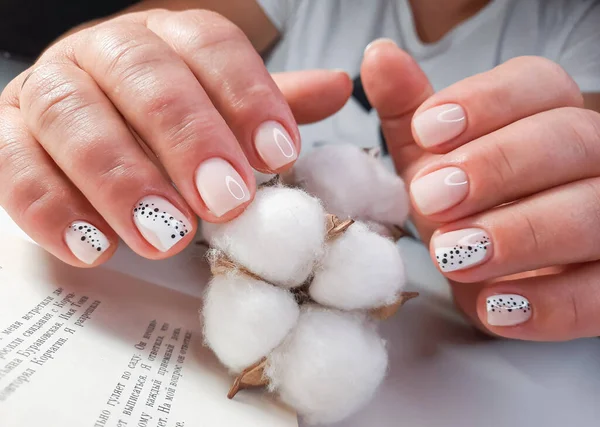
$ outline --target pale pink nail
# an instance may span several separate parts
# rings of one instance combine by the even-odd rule
[[[211,212],[218,217],[222,216],[242,204],[250,200],[250,193],[245,183],[239,174],[230,163],[220,158],[212,158],[203,162],[197,169],[195,179],[197,188],[203,201]]]
[[[428,215],[441,212],[461,202],[466,196],[469,190],[469,185],[468,178],[465,172],[456,167],[447,167],[433,172],[415,180],[411,183],[410,190],[413,199],[421,214]]]
[[[75,221],[66,228],[65,235],[65,241],[70,250],[78,259],[87,264],[92,264],[110,247],[110,242],[104,234],[90,223],[83,221]]]
[[[492,250],[491,239],[484,230],[476,228],[469,228],[445,233],[435,236],[432,241],[437,263],[443,272],[450,272],[465,269],[485,262],[491,256]]]
[[[444,104],[430,109],[416,116],[413,120],[414,129],[421,143],[424,147],[428,147],[438,145],[448,141],[462,133],[466,128],[467,124],[465,111],[459,104]]]
[[[487,323],[492,326],[512,326],[523,323],[529,319],[532,315],[530,303],[525,297],[514,294],[500,294],[491,296],[486,299]]]
[[[257,151],[264,162],[271,170],[275,171],[296,160],[298,156],[297,151],[290,136],[283,126],[274,121],[264,122],[257,130],[254,141]]]
[[[155,247],[162,252],[166,252],[189,233],[192,227],[190,223],[183,213],[163,197],[151,195],[143,198],[134,206],[132,213],[135,225],[146,240]]]

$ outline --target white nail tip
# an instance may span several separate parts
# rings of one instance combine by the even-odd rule
[[[70,250],[78,259],[87,264],[92,265],[110,246],[110,242],[104,234],[90,223],[83,221],[76,221],[67,227],[65,234],[65,241]]]
[[[191,230],[191,226],[182,213],[164,198],[156,196],[148,196],[138,202],[133,211],[133,216],[135,224],[140,232],[147,241],[159,250],[163,252],[167,251],[188,234]]]
[[[513,326],[524,322],[531,317],[531,307],[529,302],[525,297],[514,294],[500,294],[487,297],[486,302],[487,322],[492,326]]]

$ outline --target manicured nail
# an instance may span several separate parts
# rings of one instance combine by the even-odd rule
[[[491,253],[491,239],[485,231],[477,228],[469,228],[445,233],[434,237],[433,240],[433,245],[437,263],[443,272],[450,272],[465,269],[484,262],[488,259]]]
[[[373,47],[380,44],[391,44],[397,47],[397,43],[392,39],[388,38],[379,38],[369,43],[366,47],[364,51],[364,53],[365,53]]]
[[[523,323],[531,317],[531,309],[529,301],[525,297],[514,294],[501,294],[492,296],[486,298],[487,323],[492,326],[511,326]]]
[[[238,172],[226,161],[220,158],[212,158],[203,162],[198,168],[196,172],[196,185],[201,197],[208,208],[215,216],[220,217],[242,204],[250,200],[250,193],[248,188]]]
[[[135,225],[146,240],[152,245],[162,252],[166,252],[192,230],[191,224],[181,212],[167,200],[161,197],[152,195],[142,198],[133,209],[133,217]]]
[[[430,109],[420,114],[413,119],[413,123],[414,129],[421,143],[425,147],[430,147],[444,143],[461,134],[466,128],[467,124],[465,111],[460,105],[454,104],[444,104]]]
[[[65,235],[65,241],[70,250],[78,259],[87,264],[93,264],[100,256],[104,252],[109,248],[110,242],[104,234],[90,223],[83,221],[75,221],[66,228]]]
[[[275,171],[296,160],[298,156],[297,151],[290,136],[283,126],[278,123],[273,121],[269,121],[264,123],[257,129],[254,142],[257,150],[260,156],[265,163],[271,170]]]
[[[417,207],[422,214],[427,215],[441,212],[461,202],[466,196],[469,190],[469,185],[468,178],[465,172],[456,167],[447,167],[433,172],[413,181],[410,186],[411,195]]]

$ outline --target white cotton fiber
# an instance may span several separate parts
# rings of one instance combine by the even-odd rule
[[[310,423],[334,423],[354,413],[370,400],[384,377],[387,367],[387,355],[384,342],[362,316],[314,307],[303,307],[298,325],[281,346],[274,350],[269,357],[265,373],[271,379],[271,389],[277,391],[283,401],[295,408]]]
[[[214,276],[206,293],[203,310],[204,334],[206,342],[213,350],[222,363],[235,372],[239,372],[263,358],[274,348],[280,344],[297,322],[299,314],[299,308],[290,292],[244,275],[229,274]]]
[[[374,221],[385,224],[401,226],[405,221],[409,212],[409,202],[405,185],[401,178],[391,171],[378,159],[366,153],[360,148],[352,145],[340,144],[323,146],[298,159],[292,171],[285,179],[293,182],[321,199],[327,211],[342,218],[350,218],[366,221]]]
[[[220,249],[236,262],[269,282],[284,287],[293,287],[302,284],[310,274],[317,259],[322,255],[325,232],[325,213],[319,201],[301,190],[277,187],[269,187],[258,190],[255,199],[241,215],[228,223],[219,224],[203,223],[204,235],[213,247]]]
[[[333,239],[327,243],[325,255],[316,271],[309,290],[310,296],[318,303],[329,306],[347,310],[374,308],[391,304],[396,301],[400,291],[405,283],[405,275],[403,262],[397,246],[390,240],[372,231],[364,224],[356,222],[347,229],[345,233]]]

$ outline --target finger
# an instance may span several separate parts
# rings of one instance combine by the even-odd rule
[[[437,222],[449,222],[560,185],[595,176],[600,173],[600,114],[589,110],[574,108],[559,108],[528,117],[464,145],[441,157],[418,172],[410,186],[413,204],[419,212]]]
[[[4,183],[0,188],[0,204],[23,231],[49,252],[68,264],[81,267],[98,265],[109,259],[119,245],[117,236],[104,220],[84,198],[80,192],[68,181],[41,147],[28,130],[16,105],[10,103],[3,99],[0,103],[0,182]]]
[[[597,279],[600,275],[600,263],[596,262],[568,270],[560,274],[541,276],[518,280],[505,281],[482,288],[477,299],[477,314],[483,325],[494,334],[508,338],[539,341],[561,341],[587,337],[596,337],[600,335],[600,285]]]
[[[149,14],[138,14],[99,26],[80,35],[73,53],[76,63],[90,75],[135,131],[147,144],[157,156],[179,191],[197,214],[207,221],[226,221],[238,215],[249,203],[254,193],[255,185],[253,172],[236,138],[184,61],[161,39],[143,24]]]
[[[288,103],[296,120],[300,124],[309,124],[325,119],[338,111],[346,104],[352,93],[353,82],[345,71],[331,70],[307,70],[295,72],[275,73],[272,77]]]
[[[475,282],[555,265],[564,265],[600,259],[600,246],[597,241],[600,234],[600,223],[597,219],[600,211],[600,179],[594,178],[558,187],[484,213],[446,225],[435,233],[431,242],[431,252],[441,271],[453,280],[460,282]]]
[[[452,291],[454,304],[469,320],[476,328],[485,333],[494,335],[479,317],[477,304],[480,293],[484,287],[510,281],[517,281],[535,277],[543,277],[562,273],[573,268],[568,266],[554,266],[546,268],[513,274],[489,281],[469,284],[467,287],[462,283],[449,281]]]
[[[506,62],[489,71],[465,79],[433,95],[416,110],[413,122],[413,133],[418,144],[425,149],[437,153],[447,152],[474,139],[503,127],[519,119],[544,111],[560,107],[583,107],[583,99],[577,85],[559,65],[549,60],[539,57],[520,57]]]
[[[152,13],[148,15],[147,26],[162,38],[185,61],[237,138],[249,162],[255,169],[265,172],[278,172],[290,167],[296,159],[300,150],[300,138],[297,126],[288,104],[265,67],[263,60],[242,31],[227,19],[215,13],[205,10],[190,10],[177,13]]]
[[[65,58],[62,63],[48,63],[37,65],[25,83],[20,94],[20,108],[28,128],[58,166],[79,189],[85,197],[132,249],[144,256],[151,258],[163,258],[180,250],[191,240],[195,226],[195,218],[182,198],[145,154],[114,107],[97,86],[90,76]],[[166,216],[162,221],[154,221],[157,215]]]
[[[366,49],[361,69],[361,76],[367,97],[379,115],[385,139],[398,172],[406,176],[412,173],[406,169],[409,164],[416,171],[415,161],[424,153],[414,141],[411,128],[411,120],[416,108],[432,95],[433,90],[426,76],[415,61],[408,54],[397,47],[392,40],[380,39],[370,44]]]

